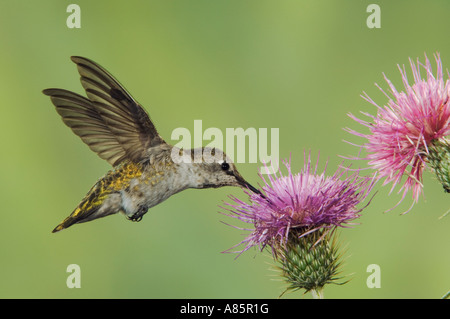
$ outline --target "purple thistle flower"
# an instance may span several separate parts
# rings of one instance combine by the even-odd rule
[[[410,58],[410,62],[415,84],[409,85],[405,69],[398,67],[402,76],[405,92],[398,92],[389,79],[383,74],[385,79],[389,86],[393,99],[377,85],[377,86],[389,99],[387,106],[380,107],[364,92],[363,98],[370,103],[377,107],[377,117],[363,112],[373,121],[369,122],[356,118],[353,114],[348,114],[351,118],[370,129],[370,133],[363,134],[347,128],[348,132],[368,140],[363,146],[369,154],[365,157],[356,159],[369,160],[368,164],[377,171],[377,180],[385,178],[383,185],[392,182],[391,192],[396,186],[401,184],[403,177],[407,177],[399,191],[403,191],[403,195],[399,203],[403,200],[408,191],[412,189],[413,197],[413,205],[417,202],[423,188],[422,179],[423,172],[427,165],[427,160],[430,156],[430,149],[438,140],[447,145],[445,138],[450,132],[450,84],[449,80],[444,82],[440,57],[438,53],[435,57],[437,68],[437,75],[433,75],[431,64],[427,57],[424,65],[417,61],[417,66]],[[426,75],[426,79],[421,78],[420,66],[424,68]],[[443,163],[447,168],[449,163]],[[435,157],[433,153],[431,157]]]
[[[224,203],[232,209],[223,208],[232,213],[227,215],[254,225],[254,229],[246,229],[252,231],[243,241],[232,248],[236,247],[242,244],[245,246],[241,253],[253,246],[259,246],[262,251],[268,244],[272,249],[273,255],[277,255],[277,248],[286,244],[290,232],[294,229],[301,230],[300,237],[320,229],[326,228],[330,229],[336,226],[345,227],[360,216],[361,209],[356,208],[368,195],[374,183],[372,177],[360,177],[357,171],[349,175],[347,170],[340,167],[332,177],[325,176],[325,169],[321,174],[317,173],[317,162],[315,167],[311,167],[311,159],[309,155],[301,172],[294,175],[291,170],[290,162],[284,162],[289,174],[285,176],[280,172],[268,176],[268,181],[261,175],[264,182],[263,191],[265,195],[246,192],[251,202],[247,203],[233,196],[229,196],[235,203]]]

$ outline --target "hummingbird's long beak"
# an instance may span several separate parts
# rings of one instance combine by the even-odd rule
[[[239,185],[245,188],[247,188],[251,190],[253,192],[261,196],[261,197],[265,198],[265,197],[261,192],[261,191],[256,188],[246,181],[241,175],[237,174],[235,174],[236,179]]]

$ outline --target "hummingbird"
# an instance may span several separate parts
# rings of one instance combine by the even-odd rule
[[[171,196],[189,188],[201,189],[228,186],[237,186],[262,195],[260,191],[247,182],[241,175],[228,156],[221,149],[204,147],[186,150],[175,147],[165,142],[156,129],[147,112],[109,72],[92,60],[78,56],[72,56],[71,60],[77,65],[81,83],[88,97],[63,89],[51,88],[42,90],[51,100],[63,121],[92,151],[112,165],[111,169],[95,183],[71,214],[55,227],[52,232],[58,232],[75,224],[86,222],[121,212],[131,221],[140,221],[150,208],[162,202]]]

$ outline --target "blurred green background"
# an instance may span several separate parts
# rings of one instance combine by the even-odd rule
[[[342,141],[363,142],[344,131],[344,127],[362,129],[345,114],[363,111],[375,113],[375,108],[359,96],[364,90],[381,105],[387,101],[375,86],[375,81],[385,88],[382,71],[401,89],[401,79],[396,64],[409,64],[408,59],[440,52],[444,68],[450,67],[449,19],[450,1],[375,1],[381,6],[381,29],[369,29],[366,24],[368,5],[374,1],[236,1],[81,1],[73,1],[81,7],[81,29],[69,29],[66,25],[68,1],[23,1],[1,0],[0,5],[0,94],[2,98],[0,121],[1,148],[0,167],[2,211],[0,217],[0,298],[277,298],[286,286],[278,280],[269,254],[250,250],[235,260],[235,255],[220,253],[242,240],[245,233],[221,223],[236,223],[233,219],[217,213],[229,194],[245,199],[241,190],[234,188],[184,191],[150,210],[140,223],[133,223],[118,215],[75,226],[57,234],[50,233],[53,227],[70,213],[89,189],[110,167],[65,126],[47,97],[40,92],[46,87],[59,87],[83,93],[75,66],[68,58],[72,55],[86,56],[104,66],[146,107],[162,136],[170,143],[171,131],[180,126],[192,130],[195,118],[203,120],[203,128],[280,128],[280,158],[291,157],[296,172],[303,166],[303,151],[310,149],[314,157],[320,152],[322,168],[327,158],[330,175],[342,160],[336,155],[357,155],[358,149]],[[411,204],[411,195],[395,210],[383,213],[401,198],[395,192],[388,196],[390,187],[380,188],[372,203],[364,212],[359,225],[340,231],[340,239],[346,250],[342,272],[352,280],[343,286],[331,285],[325,288],[325,298],[439,298],[450,289],[449,218],[437,219],[449,209],[447,196],[430,172],[425,172],[425,196],[407,215],[401,215]],[[81,289],[69,289],[66,285],[68,264],[78,264],[81,268]],[[368,289],[366,267],[377,263],[381,268],[381,288]],[[253,185],[261,182],[256,172],[260,164],[237,164],[241,172]],[[297,291],[282,298],[311,298]]]

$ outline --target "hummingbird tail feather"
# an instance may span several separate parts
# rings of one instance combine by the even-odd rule
[[[64,229],[69,227],[75,223],[76,223],[76,220],[71,216],[70,216],[65,219],[57,226],[53,229],[52,233],[55,233],[60,231]]]
[[[110,191],[103,188],[102,181],[95,184],[72,213],[57,226],[54,228],[53,233],[57,232],[69,227],[74,224],[78,223],[82,223],[113,214],[118,212],[121,208],[121,198],[120,193],[116,192],[112,193]]]
[[[67,228],[76,223],[82,222],[84,218],[82,216],[86,217],[86,212],[85,210],[83,214],[82,206],[85,206],[85,202],[83,200],[78,207],[73,211],[71,215],[67,217],[57,226],[53,229],[52,233],[55,233]],[[92,209],[90,213],[89,216],[92,212]]]

